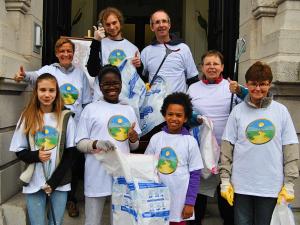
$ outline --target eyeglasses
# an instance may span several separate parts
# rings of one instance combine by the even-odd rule
[[[167,19],[160,19],[162,20],[157,20],[152,22],[152,24],[158,25],[163,24],[168,24],[169,22],[169,20]]]
[[[209,67],[209,66],[216,67],[222,65],[219,63],[205,63],[204,66]]]
[[[110,87],[117,88],[120,86],[121,86],[121,82],[104,82],[106,83],[101,83],[100,86],[105,89],[112,88]]]
[[[270,83],[268,82],[264,82],[260,83],[256,82],[249,82],[247,83],[248,87],[253,89],[257,87],[260,87],[262,89],[266,88],[270,86]]]

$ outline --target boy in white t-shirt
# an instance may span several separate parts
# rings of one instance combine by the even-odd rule
[[[122,88],[121,75],[117,67],[110,65],[106,65],[101,70],[99,76],[100,88],[103,94],[103,99],[92,103],[85,107],[81,115],[75,140],[77,144],[77,148],[86,154],[84,189],[85,199],[85,225],[101,225],[102,212],[106,198],[112,194],[112,177],[108,175],[101,163],[96,158],[93,154],[102,151],[108,151],[116,148],[122,152],[127,153],[138,148],[139,143],[138,134],[141,133],[136,116],[132,107],[128,105],[119,102],[119,96]]]
[[[202,160],[197,142],[189,133],[187,129],[183,126],[192,115],[192,105],[188,95],[176,92],[167,96],[164,101],[161,112],[165,119],[167,125],[163,127],[163,130],[152,137],[146,150],[145,154],[153,154],[160,158],[157,167],[161,181],[169,188],[171,197],[170,210],[170,224],[173,225],[177,224],[182,225],[186,224],[185,220],[193,219],[194,210],[194,206],[200,182],[200,171],[203,167]]]
[[[222,139],[221,154],[221,166],[220,170],[221,182],[221,194],[232,206],[234,202],[234,210],[235,224],[244,225],[259,225],[270,224],[273,211],[276,203],[281,204],[287,202],[291,202],[294,198],[294,180],[299,176],[299,172],[297,164],[299,157],[299,151],[298,140],[292,120],[286,107],[272,99],[272,96],[269,90],[271,86],[272,78],[271,68],[267,65],[260,62],[256,62],[247,71],[245,77],[249,93],[243,102],[234,108],[228,119]]]

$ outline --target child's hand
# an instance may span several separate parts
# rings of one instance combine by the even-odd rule
[[[52,189],[51,186],[46,183],[42,188],[47,195],[50,195],[52,193]]]
[[[96,154],[94,153],[99,153],[101,151],[107,152],[109,151],[113,151],[117,148],[116,147],[113,143],[108,140],[106,141],[102,140],[98,140],[96,144],[96,149],[98,150],[94,150],[94,152],[92,153]]]
[[[45,151],[44,149],[44,145],[39,151],[39,158],[41,162],[45,162],[49,160],[51,156],[51,151]]]
[[[190,205],[185,205],[182,212],[182,217],[183,219],[187,219],[193,216],[194,210],[194,206]]]
[[[138,139],[138,135],[136,131],[135,132],[134,128],[136,124],[137,123],[133,122],[131,127],[129,128],[128,133],[128,137],[131,143],[135,143]]]

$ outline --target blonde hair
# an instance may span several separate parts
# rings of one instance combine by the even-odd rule
[[[60,38],[56,41],[55,46],[55,53],[57,52],[60,47],[64,44],[68,43],[71,44],[73,52],[75,52],[75,44],[70,40],[66,38]]]
[[[18,126],[19,129],[23,121],[24,123],[24,133],[34,135],[37,131],[41,131],[44,125],[44,121],[43,118],[44,112],[41,110],[37,92],[38,88],[38,84],[43,80],[50,80],[55,82],[56,84],[56,95],[55,99],[52,104],[52,112],[54,112],[57,120],[59,120],[61,115],[61,112],[64,106],[64,103],[60,95],[59,88],[56,78],[53,75],[47,73],[43,74],[38,77],[33,90],[31,98],[29,102],[23,111],[21,117],[20,122]]]

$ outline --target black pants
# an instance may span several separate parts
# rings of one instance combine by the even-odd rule
[[[217,189],[217,194],[218,206],[221,218],[223,219],[224,223],[224,225],[234,225],[234,211],[233,207],[229,205],[227,201],[223,198],[221,197],[220,192],[220,186],[218,186]],[[189,225],[199,225],[203,224],[201,222],[204,218],[207,206],[207,196],[198,193],[195,205],[195,220],[189,222]]]
[[[85,159],[84,154],[80,152],[77,149],[75,156],[74,162],[72,165],[72,176],[71,185],[71,189],[68,193],[68,201],[72,201],[76,203],[77,203],[76,193],[79,181],[81,179],[83,180],[84,175],[84,171]]]

